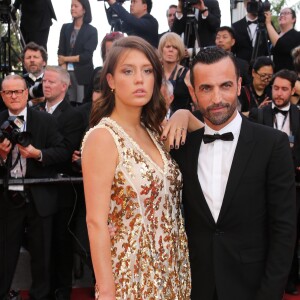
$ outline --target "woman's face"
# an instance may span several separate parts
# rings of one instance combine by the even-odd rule
[[[293,25],[296,21],[295,17],[294,19],[291,10],[288,8],[283,8],[280,13],[278,18],[280,27],[281,26],[284,25]]]
[[[83,18],[85,13],[85,10],[82,5],[78,0],[72,0],[71,7],[71,14],[74,19],[81,18]]]
[[[138,50],[133,49],[126,51],[120,55],[114,74],[107,74],[107,80],[110,87],[113,91],[115,95],[115,101],[116,109],[124,110],[125,109],[139,108],[140,109],[148,103],[152,97],[155,79],[154,78],[153,67],[145,54]]]
[[[262,66],[261,68],[256,71],[252,69],[253,84],[255,88],[262,90],[266,88],[266,87],[270,82],[272,78],[273,73],[273,69],[272,66]]]
[[[169,62],[167,63],[177,62],[179,61],[178,52],[178,50],[176,46],[170,42],[166,42],[162,50],[162,58],[163,62]]]

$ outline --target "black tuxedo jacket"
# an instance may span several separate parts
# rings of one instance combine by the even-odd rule
[[[218,1],[214,0],[204,0],[204,4],[209,9],[209,13],[206,19],[202,19],[200,11],[199,16],[197,24],[198,28],[198,34],[200,41],[200,46],[203,47],[215,45],[215,39],[216,29],[220,27],[221,21],[221,14]],[[172,31],[180,35],[184,32],[186,28],[187,20],[186,16],[183,16],[180,20],[175,17],[174,23],[173,24]],[[196,39],[195,34],[193,28],[189,39],[188,48],[193,47]]]
[[[23,27],[29,32],[37,29],[42,30],[48,28],[52,25],[52,19],[56,20],[56,16],[54,10],[51,0],[29,0],[31,1],[25,0],[16,0],[14,3],[14,8],[19,9],[21,4],[22,6],[21,22]]]
[[[246,300],[282,300],[286,281],[288,276],[294,248],[296,220],[296,209],[294,175],[292,171],[292,161],[289,149],[287,136],[279,131],[253,123],[243,118],[240,134],[232,164],[219,217],[216,224],[213,218],[202,191],[201,184],[198,179],[197,170],[200,145],[202,141],[203,129],[194,132],[189,135],[185,146],[172,153],[178,163],[183,175],[183,202],[185,217],[185,222],[189,245],[192,279],[192,299],[197,300],[201,299],[212,300],[216,289],[219,300],[241,299]]]
[[[295,166],[298,165],[297,162],[300,162],[300,153],[298,150],[300,147],[300,138],[299,140],[300,132],[300,112],[297,106],[291,103],[289,112],[290,122],[290,128],[291,132],[294,137],[294,146],[292,149],[292,153],[295,165]],[[274,123],[274,116],[271,105],[267,105],[269,106],[266,106],[261,109],[256,108],[252,108],[249,113],[249,120],[252,121],[271,127],[273,127]],[[261,111],[260,113],[258,112]],[[260,116],[258,115],[261,114]]]
[[[97,29],[89,24],[84,23],[81,27],[77,36],[75,44],[73,49],[71,49],[70,42],[70,38],[74,27],[74,23],[67,23],[62,26],[60,34],[59,44],[58,51],[58,55],[69,56],[74,56],[79,55],[79,62],[74,63],[74,69],[75,75],[79,85],[87,85],[91,80],[94,68],[93,65],[93,53],[97,46],[98,42],[98,38]]]
[[[236,55],[238,57],[245,60],[249,63],[251,63],[252,53],[253,49],[252,42],[250,39],[248,31],[248,27],[246,19],[246,17],[245,17],[237,21],[232,24],[232,28],[234,29],[235,33],[235,39],[236,41],[234,46],[232,50]],[[261,56],[265,56],[268,55],[268,36],[266,32],[266,35],[262,35],[263,38],[261,40],[262,42],[259,47],[257,57]]]
[[[59,131],[64,138],[64,144],[66,148],[68,153],[68,157],[66,161],[56,164],[55,167],[58,173],[66,174],[69,176],[73,176],[72,165],[72,155],[75,150],[79,150],[81,141],[85,127],[84,120],[82,114],[71,105],[66,97],[56,108],[52,114],[52,116],[56,119],[58,126]],[[59,188],[64,194],[64,198],[59,200],[59,207],[72,206],[74,201],[73,192],[73,186],[70,190],[70,185],[62,184]],[[43,103],[39,106],[36,106],[37,109],[42,108],[40,109],[45,109],[45,103]]]
[[[44,112],[37,111],[33,109],[27,109],[27,118],[26,131],[32,133],[32,145],[36,148],[42,150],[42,163],[34,159],[27,159],[27,164],[25,178],[48,178],[55,177],[57,173],[54,166],[58,163],[66,161],[68,157],[68,152],[67,152],[63,142],[63,136],[59,133],[57,123],[52,116]],[[55,185],[51,184],[35,184],[29,186],[38,214],[43,217],[51,215],[57,211],[57,189]],[[8,119],[8,112],[7,110],[0,113],[0,122],[1,124]],[[2,167],[0,170],[2,177],[6,173]],[[1,189],[1,193],[3,193],[3,189]]]

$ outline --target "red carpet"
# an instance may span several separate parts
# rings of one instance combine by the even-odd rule
[[[71,300],[92,300],[95,298],[91,296],[91,288],[73,288],[72,293]],[[28,293],[27,291],[23,291],[21,292],[22,298],[23,300],[27,300],[28,298]],[[299,299],[294,299],[297,300]]]
[[[72,300],[92,300],[95,298],[91,297],[91,288],[74,288],[72,291]],[[284,300],[300,300],[300,295],[295,296],[289,295],[285,295],[283,299]],[[27,300],[28,298],[28,292],[23,292],[21,293],[23,300]],[[298,286],[298,290],[300,293],[300,286]]]

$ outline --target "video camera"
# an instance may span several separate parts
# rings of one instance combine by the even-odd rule
[[[23,126],[25,121],[23,120],[19,117],[14,116],[10,116],[7,121],[6,121],[1,125],[0,130],[0,143],[2,143],[6,137],[13,145],[18,144],[22,145],[20,146],[26,147],[31,143],[32,137],[30,133],[26,132],[21,132],[21,130]]]
[[[184,13],[189,14],[194,14],[194,8],[192,6],[200,2],[198,1],[200,0],[182,0],[182,9]]]
[[[267,0],[264,1],[264,2],[261,0],[252,0],[247,3],[247,12],[258,16],[258,22],[263,22],[264,24],[265,18],[264,12],[269,11],[270,11],[271,5],[271,3]]]

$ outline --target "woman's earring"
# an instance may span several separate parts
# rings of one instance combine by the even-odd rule
[[[114,93],[114,89],[111,89],[111,92]]]

